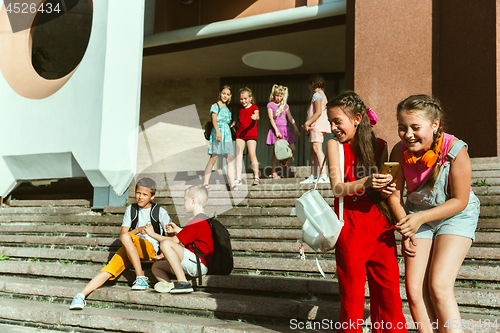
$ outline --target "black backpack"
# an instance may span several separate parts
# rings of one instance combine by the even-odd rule
[[[150,211],[150,215],[151,223],[155,232],[160,235],[164,236],[164,230],[161,228],[160,223],[159,215],[160,209],[160,205],[154,204],[156,203],[151,202],[152,206]],[[139,207],[137,203],[135,203],[131,205],[131,226],[130,230],[132,230],[136,228],[138,221],[138,217]],[[160,252],[160,248],[158,246],[158,250],[157,254],[161,253]]]
[[[229,232],[219,221],[212,217],[207,219],[207,221],[211,228],[214,247],[214,251],[212,256],[212,260],[210,260],[195,246],[194,242],[190,243],[194,250],[197,258],[198,272],[199,285],[202,286],[202,277],[200,263],[200,256],[204,258],[208,265],[208,275],[229,275],[233,268],[234,264]]]

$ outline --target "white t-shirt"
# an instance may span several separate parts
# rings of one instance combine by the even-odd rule
[[[151,222],[151,207],[146,209],[141,209],[139,206],[138,219],[136,228],[140,227],[145,226]],[[167,212],[164,208],[160,207],[159,214],[160,227],[166,234],[166,225],[171,222],[171,218],[169,216]],[[120,226],[130,228],[131,226],[131,206],[128,206],[125,212],[122,225]],[[147,235],[140,233],[136,235],[150,242],[154,247],[156,252],[158,252],[159,242]]]

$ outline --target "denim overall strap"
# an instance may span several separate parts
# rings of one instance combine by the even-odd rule
[[[468,151],[468,146],[464,141],[460,140],[456,142],[450,150],[447,155],[452,161],[455,160],[456,156],[460,150],[461,148],[465,146]]]

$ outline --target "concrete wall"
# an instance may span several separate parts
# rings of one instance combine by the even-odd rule
[[[432,0],[407,0],[403,1],[383,0],[355,0],[347,2],[346,75],[346,88],[355,90],[363,99],[366,105],[372,108],[378,114],[379,122],[374,128],[376,135],[388,141],[389,151],[399,139],[397,131],[396,108],[399,102],[410,95],[419,93],[432,94],[432,71],[433,67],[432,58]]]
[[[140,123],[143,123],[166,112],[174,110],[190,105],[195,104],[203,126],[210,118],[209,112],[211,104],[217,101],[220,85],[220,78],[187,78],[189,79],[169,80],[150,83],[142,86],[141,97]]]

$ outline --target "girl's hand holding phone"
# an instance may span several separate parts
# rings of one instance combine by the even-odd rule
[[[392,180],[393,179],[391,175],[381,174],[371,174],[368,178],[365,183],[365,187],[372,187],[374,190],[379,191],[383,190]]]
[[[386,198],[390,196],[396,189],[396,183],[392,182],[393,183],[390,183],[384,188],[380,190],[382,197],[382,198]]]

